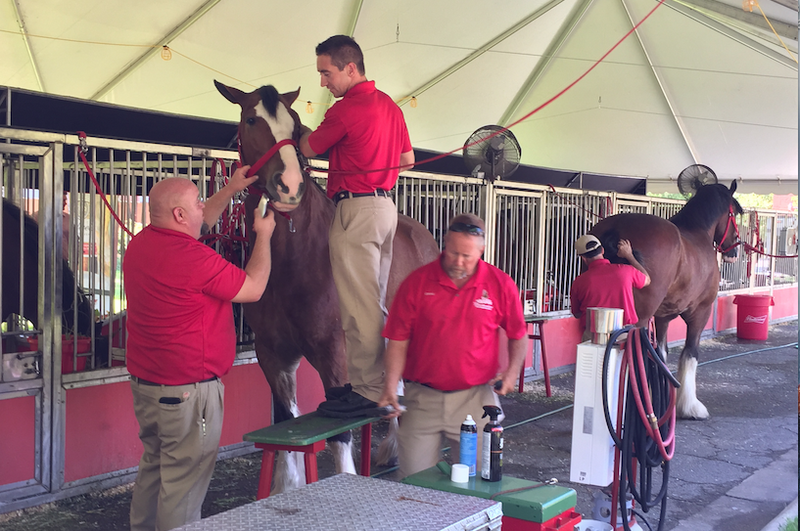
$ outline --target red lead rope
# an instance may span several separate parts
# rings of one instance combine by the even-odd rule
[[[125,225],[113,209],[102,190],[94,174],[90,168],[85,154],[88,150],[86,139],[86,133],[82,131],[78,131],[77,134],[79,138],[80,142],[79,154],[88,173],[98,193],[112,216],[122,229],[132,238],[134,235]]]

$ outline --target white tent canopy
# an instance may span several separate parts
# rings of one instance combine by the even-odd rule
[[[316,127],[332,100],[327,90],[320,87],[313,47],[332,34],[352,34],[364,50],[367,76],[403,106],[414,147],[444,153],[461,147],[472,132],[486,124],[510,125],[560,93],[583,74],[653,9],[648,19],[578,83],[541,110],[511,128],[522,148],[522,163],[551,168],[647,178],[649,191],[676,191],[674,179],[683,168],[696,162],[710,166],[724,183],[738,178],[740,191],[797,193],[798,157],[798,0],[764,0],[745,12],[742,0],[565,0],[427,0],[308,0],[296,2],[237,0],[136,1],[103,0],[0,0],[0,85],[160,111],[238,121],[237,109],[215,92],[214,78],[247,91],[269,83],[283,93],[302,87],[296,108],[307,126]],[[163,45],[170,47],[172,59],[162,59]]]

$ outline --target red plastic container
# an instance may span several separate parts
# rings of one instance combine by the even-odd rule
[[[737,337],[743,339],[760,340],[764,340],[768,339],[769,316],[769,307],[774,305],[773,297],[769,295],[735,295],[733,303],[737,305]]]

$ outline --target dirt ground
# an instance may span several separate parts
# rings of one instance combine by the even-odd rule
[[[794,321],[770,327],[769,343],[737,340],[734,334],[702,342],[700,363],[720,360],[698,370],[698,397],[705,402],[712,415],[708,421],[679,421],[675,471],[670,481],[670,502],[665,529],[674,529],[713,502],[781,454],[797,450],[797,425],[794,420],[794,387],[798,373],[797,358],[798,322]],[[597,489],[569,483],[570,449],[574,376],[568,373],[552,377],[553,397],[545,397],[543,381],[528,383],[524,394],[515,393],[500,400],[505,411],[506,441],[504,474],[539,481],[553,477],[578,492],[578,512],[590,516]],[[128,529],[128,513],[132,490],[131,484],[75,497],[37,507],[0,515],[0,529],[7,531],[42,531],[117,530]],[[261,453],[218,461],[202,512],[203,518],[255,501]],[[782,509],[781,503],[763,503],[764,513],[746,516],[753,521],[742,527],[725,527],[729,529],[759,529]],[[319,477],[324,478],[335,474],[331,454],[327,450],[319,453]],[[400,480],[394,470],[373,466],[372,473],[392,482]],[[373,449],[386,432],[387,422],[381,422],[373,426]],[[707,451],[696,446],[698,438],[711,437],[710,432],[716,437]],[[757,442],[763,438],[765,426],[770,430],[772,447],[765,448]],[[673,370],[676,366],[679,349],[671,349],[669,364]],[[713,460],[698,461],[704,454],[714,452]],[[359,448],[358,433],[354,433],[354,448]],[[767,347],[777,349],[751,355]],[[745,433],[752,426],[754,434]]]

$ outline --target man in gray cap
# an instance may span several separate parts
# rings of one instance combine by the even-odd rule
[[[622,264],[612,264],[604,256],[604,250],[600,242],[594,235],[587,234],[580,237],[575,243],[575,250],[586,266],[586,271],[577,277],[571,286],[571,312],[586,327],[585,317],[587,308],[593,307],[612,308],[622,308],[624,312],[623,325],[636,324],[638,320],[634,304],[633,289],[641,289],[650,284],[650,277],[645,269],[634,256],[630,242],[623,239],[619,241],[617,251],[618,256],[627,260],[630,265]],[[589,340],[591,335],[589,330],[584,329],[583,341]]]

